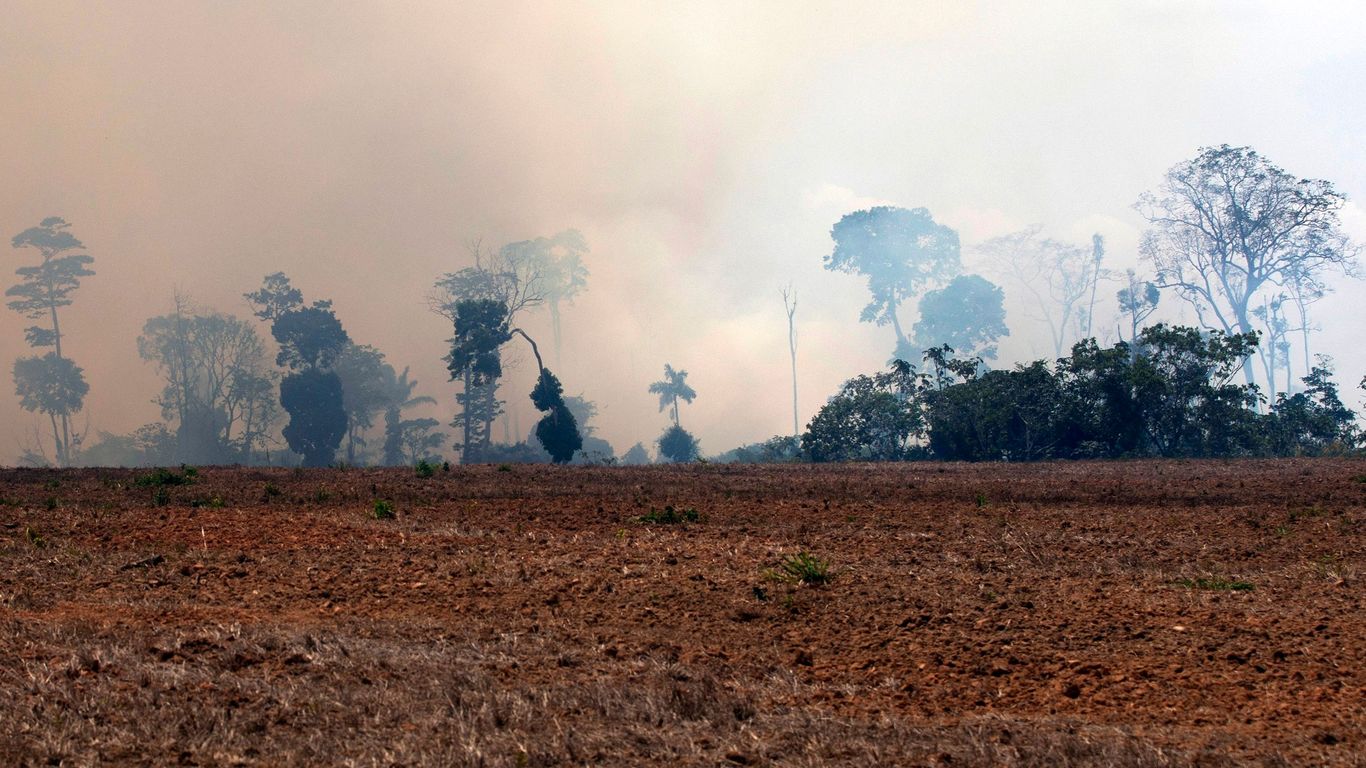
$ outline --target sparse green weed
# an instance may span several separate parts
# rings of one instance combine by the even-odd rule
[[[779,575],[787,580],[810,585],[821,585],[828,584],[833,578],[827,562],[805,551],[802,551],[785,557],[779,564]]]
[[[660,524],[667,525],[699,522],[700,514],[693,508],[676,509],[671,505],[666,505],[662,511],[651,508],[649,512],[637,518],[638,522],[648,524]]]
[[[150,473],[137,477],[134,482],[137,487],[156,487],[189,485],[195,482],[198,472],[195,467],[183,465],[179,473],[163,468],[156,468]]]
[[[1222,577],[1214,577],[1206,578],[1202,577],[1193,579],[1187,578],[1179,579],[1175,584],[1191,589],[1197,589],[1223,591],[1252,591],[1256,588],[1253,583],[1242,580],[1232,580]]]
[[[378,520],[383,520],[394,519],[396,515],[392,503],[387,500],[377,499],[373,501],[372,511],[373,517]]]

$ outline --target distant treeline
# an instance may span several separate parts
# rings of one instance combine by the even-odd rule
[[[1074,344],[1070,356],[997,370],[987,369],[980,358],[957,358],[947,345],[926,351],[921,369],[903,360],[894,361],[887,371],[851,378],[819,411],[800,438],[780,437],[732,452],[724,459],[742,461],[1023,461],[1090,458],[1295,456],[1349,453],[1360,448],[1362,436],[1354,413],[1343,404],[1325,358],[1303,378],[1304,389],[1266,401],[1255,384],[1231,383],[1258,344],[1256,334],[1233,334],[1160,324],[1144,329],[1134,342],[1102,347],[1093,338]]]
[[[1331,183],[1287,173],[1250,148],[1220,145],[1170,168],[1157,190],[1141,195],[1134,207],[1149,223],[1136,254],[1154,273],[1109,269],[1104,236],[1080,245],[1048,238],[1037,225],[975,245],[1047,327],[1055,359],[993,370],[1000,340],[1010,335],[1003,288],[980,274],[965,273],[959,234],[925,209],[882,206],[847,213],[834,224],[825,269],[865,278],[870,299],[857,318],[894,332],[891,369],[850,379],[800,432],[796,291],[782,289],[792,381],[792,435],[722,453],[716,461],[1030,460],[1146,456],[1208,457],[1342,453],[1361,446],[1357,419],[1339,397],[1328,358],[1311,356],[1312,307],[1329,293],[1332,275],[1357,276],[1360,248],[1343,233],[1339,216],[1347,200]],[[308,302],[283,272],[265,276],[260,289],[244,294],[257,322],[200,308],[178,294],[171,312],[146,320],[136,351],[161,376],[160,419],[123,436],[102,432],[88,442],[89,423],[77,420],[91,385],[70,355],[64,312],[95,261],[64,219],[52,216],[15,236],[11,244],[28,258],[6,292],[8,308],[34,323],[23,331],[31,353],[14,360],[12,374],[20,406],[35,415],[33,431],[19,440],[27,464],[437,464],[453,453],[460,462],[646,463],[652,459],[642,441],[620,456],[595,430],[596,403],[567,391],[556,372],[566,355],[560,313],[588,288],[587,242],[576,229],[490,248],[472,241],[462,267],[437,278],[426,303],[449,324],[444,358],[455,403],[447,434],[438,418],[413,416],[412,408],[438,403],[374,347],[353,340],[327,298]],[[697,397],[685,369],[665,363],[663,378],[646,386],[670,421],[653,444],[660,461],[689,462],[702,458],[700,441],[682,425],[681,407]],[[529,397],[540,416],[527,431],[509,411],[503,362],[512,346],[531,350],[538,372]],[[1167,293],[1193,309],[1200,328],[1148,324]],[[543,309],[550,314],[550,344],[536,344],[526,322]],[[610,336],[600,328],[578,342],[603,343]],[[745,382],[758,400],[770,384]]]

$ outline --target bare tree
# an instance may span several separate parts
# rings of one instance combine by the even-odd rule
[[[1085,338],[1092,337],[1094,314],[1098,285],[1104,273],[1101,266],[1105,254],[1104,237],[1097,233],[1092,235],[1092,250],[1093,266],[1091,280],[1091,293],[1087,312],[1084,318],[1084,323],[1080,323],[1080,337]]]
[[[1224,146],[1201,148],[1195,158],[1170,168],[1156,192],[1144,194],[1134,206],[1152,226],[1144,235],[1140,254],[1156,267],[1160,286],[1173,288],[1194,307],[1204,327],[1232,333],[1258,332],[1254,311],[1264,291],[1297,278],[1315,280],[1329,268],[1349,266],[1354,260],[1355,249],[1339,227],[1339,212],[1346,200],[1328,181],[1295,178],[1249,148]],[[1244,377],[1249,384],[1256,383],[1250,355],[1243,362]]]
[[[797,369],[796,365],[797,337],[795,326],[795,313],[797,306],[797,293],[790,284],[780,290],[783,299],[789,326],[789,345],[791,361],[792,379],[793,414],[793,430],[794,438],[800,438],[800,429],[798,411]]]
[[[1033,298],[1038,319],[1047,324],[1056,357],[1061,357],[1079,330],[1091,330],[1084,300],[1095,291],[1102,251],[1094,246],[1090,253],[1081,247],[1051,239],[1039,237],[1042,228],[1036,225],[986,242],[978,248],[990,257]]]
[[[268,367],[265,346],[254,328],[244,320],[215,312],[197,310],[185,296],[175,293],[172,313],[147,320],[137,341],[140,357],[154,364],[166,382],[155,402],[161,406],[164,419],[176,423],[176,459],[196,463],[222,463],[230,461],[250,461],[255,446],[265,441],[279,416],[274,394],[275,378]]]

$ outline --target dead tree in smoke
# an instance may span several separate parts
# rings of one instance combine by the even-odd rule
[[[1095,252],[1089,254],[1081,247],[1039,236],[1042,227],[1034,226],[986,242],[979,248],[996,262],[1004,265],[1008,273],[1033,299],[1040,319],[1046,323],[1049,329],[1055,357],[1061,357],[1078,331],[1089,323],[1085,322],[1086,297],[1093,292],[1099,268]]]
[[[800,431],[798,409],[797,370],[796,366],[797,336],[795,328],[795,313],[797,306],[797,293],[790,284],[780,290],[783,299],[788,321],[789,331],[789,345],[791,362],[793,409],[793,431],[794,439],[800,437]]]
[[[1196,157],[1170,168],[1156,191],[1144,194],[1134,206],[1151,224],[1141,243],[1141,256],[1156,268],[1159,285],[1172,288],[1194,308],[1204,327],[1232,334],[1258,332],[1254,311],[1266,293],[1295,279],[1317,279],[1332,268],[1352,268],[1357,250],[1341,230],[1339,213],[1347,199],[1328,181],[1299,178],[1274,165],[1249,147],[1202,147]],[[1256,383],[1251,351],[1242,363],[1246,384]]]

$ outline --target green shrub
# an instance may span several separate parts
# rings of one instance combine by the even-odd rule
[[[424,459],[417,462],[415,466],[415,473],[418,478],[429,478],[433,476],[435,472],[435,466]]]
[[[803,551],[786,557],[780,562],[779,567],[782,575],[791,580],[810,585],[821,585],[829,583],[833,578],[827,562],[809,553]]]
[[[180,474],[164,468],[156,468],[150,473],[135,478],[135,485],[142,487],[156,487],[189,485],[194,483],[198,473],[195,467],[182,465]]]
[[[376,499],[373,503],[372,513],[374,518],[378,520],[383,520],[394,519],[396,515],[392,503],[386,500]]]

